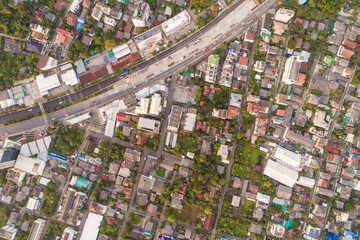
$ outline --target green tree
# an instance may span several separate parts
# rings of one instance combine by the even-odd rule
[[[109,50],[115,47],[116,46],[116,42],[115,39],[110,39],[112,40],[105,40],[105,49]]]

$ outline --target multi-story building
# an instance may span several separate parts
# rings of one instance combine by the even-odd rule
[[[134,13],[132,21],[135,27],[145,27],[147,26],[147,22],[150,16],[151,12],[150,7],[148,3],[140,2],[137,7]]]

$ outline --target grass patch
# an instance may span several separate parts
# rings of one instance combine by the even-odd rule
[[[194,138],[189,136],[179,135],[177,145],[180,147],[178,148],[186,152],[195,152],[197,147],[197,143],[196,138]]]
[[[10,215],[11,211],[11,207],[10,205],[0,204],[0,227],[3,227],[6,223]]]
[[[251,148],[251,150],[250,154],[251,154],[250,158],[250,162],[251,164],[255,164],[261,161],[262,163],[266,156],[266,153],[262,152],[262,151],[255,148]]]
[[[251,219],[254,206],[255,203],[253,201],[247,200],[246,200],[244,205],[243,212],[243,217],[246,218]]]
[[[158,167],[160,168],[156,171],[156,175],[161,176],[159,177],[164,177],[165,175],[166,169],[162,167]]]
[[[185,205],[182,210],[180,214],[180,220],[184,222],[186,221],[190,221],[190,223],[194,223],[198,221],[198,215],[200,212],[200,207],[198,206]]]

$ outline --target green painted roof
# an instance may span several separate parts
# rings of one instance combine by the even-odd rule
[[[287,228],[293,228],[293,219],[291,218],[289,218],[289,220],[285,222],[285,223],[284,227]]]
[[[219,66],[220,57],[217,55],[213,54],[209,56],[208,60],[208,64],[215,65],[215,66]]]
[[[292,87],[292,85],[288,85],[286,95],[290,95]]]
[[[324,60],[324,61],[327,65],[329,68],[331,66],[333,61],[334,61],[334,58],[332,56],[328,55],[327,55]]]

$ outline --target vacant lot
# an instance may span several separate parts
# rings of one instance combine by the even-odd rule
[[[185,205],[182,210],[180,216],[180,220],[184,222],[187,220],[191,221],[190,222],[190,223],[194,223],[198,221],[198,215],[200,211],[200,207],[197,206]]]
[[[251,164],[262,163],[266,156],[266,153],[263,152],[255,148],[251,148],[251,153],[250,162]]]
[[[195,152],[197,147],[197,139],[194,137],[189,136],[179,135],[177,144],[179,145],[179,149],[180,149],[185,152],[191,151],[189,152]]]

